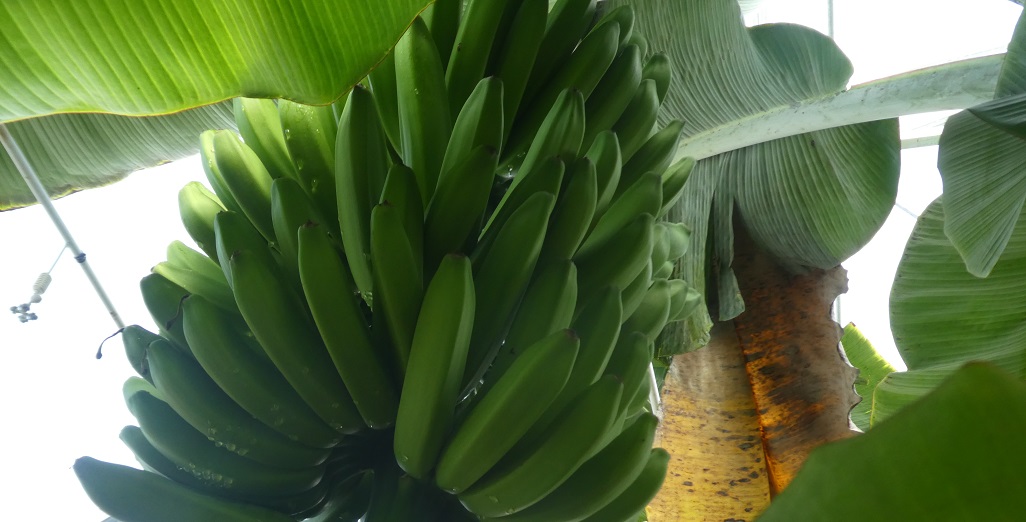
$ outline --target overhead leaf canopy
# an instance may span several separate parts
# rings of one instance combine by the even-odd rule
[[[733,216],[735,208],[756,242],[793,270],[834,267],[864,245],[880,227],[894,203],[899,167],[899,140],[896,120],[886,120],[790,136],[700,160],[690,178],[680,205],[670,216],[689,225],[695,242],[682,263],[682,277],[694,283],[719,309],[714,311],[721,321],[735,317],[744,309],[731,266],[733,255]],[[710,128],[743,121],[764,112],[843,90],[852,72],[850,63],[830,39],[808,28],[783,23],[745,29],[736,0],[703,0],[684,2],[662,2],[655,0],[612,0],[634,6],[637,23],[649,39],[651,50],[667,50],[675,69],[661,120],[680,119],[685,122],[682,143]],[[711,317],[703,311],[687,321],[684,349],[694,349],[706,343]]]
[[[5,0],[0,2],[0,122],[6,122],[45,178],[47,187],[54,196],[115,181],[133,170],[181,157],[197,150],[197,128],[223,126],[224,107],[188,112],[177,117],[126,121],[90,113],[130,115],[162,115],[213,104],[238,96],[286,98],[309,104],[327,104],[341,96],[379,62],[429,0],[380,0],[251,2],[243,0],[84,0],[73,2],[28,2]],[[27,204],[33,200],[4,153],[0,151],[0,209]],[[64,113],[51,122],[26,119]]]

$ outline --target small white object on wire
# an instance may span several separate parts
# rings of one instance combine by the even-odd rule
[[[10,308],[11,312],[17,315],[20,322],[23,323],[38,319],[37,314],[30,311],[31,305],[41,303],[42,297],[52,281],[51,273],[59,260],[67,248],[66,243],[48,271],[40,274],[37,278],[33,285],[33,293],[28,302]]]

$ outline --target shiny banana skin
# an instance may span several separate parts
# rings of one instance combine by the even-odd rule
[[[530,101],[542,89],[557,67],[565,62],[591,25],[596,8],[596,0],[557,0],[548,15],[544,37],[540,46],[545,51],[539,53],[531,72],[530,79],[525,90],[524,101]]]
[[[445,149],[452,131],[452,120],[446,87],[445,74],[431,34],[421,18],[417,18],[396,46],[395,53],[401,149],[400,154],[404,163],[416,173],[423,206],[427,206],[436,187]],[[467,91],[467,95],[480,78],[479,74]],[[456,36],[458,49],[460,36]],[[462,107],[462,101],[456,107]]]
[[[565,176],[569,179],[556,204],[541,255],[542,262],[553,260],[568,260],[572,258],[586,235],[591,224],[597,202],[598,190],[597,174],[594,165],[588,157],[578,159],[572,164]]]
[[[494,359],[479,393],[487,395],[489,390],[521,355],[525,349],[546,336],[568,328],[572,320],[577,298],[577,271],[572,261],[562,260],[538,268],[522,299],[502,346]]]
[[[398,163],[392,165],[389,169],[381,195],[381,203],[388,202],[398,212],[412,252],[415,260],[422,260],[424,248],[424,218],[425,212],[420,196],[415,175],[407,166]],[[417,261],[418,277],[423,281],[423,263]]]
[[[359,303],[359,297],[349,270],[324,228],[313,224],[299,228],[299,272],[305,296],[318,330],[330,356],[364,422],[373,429],[382,429],[394,424],[398,403],[398,393],[387,363],[375,347],[367,322]]]
[[[586,257],[607,242],[638,216],[644,214],[655,215],[661,209],[662,201],[662,182],[661,177],[658,173],[650,172],[639,179],[617,199],[612,204],[596,223],[578,250],[576,255]]]
[[[464,384],[475,385],[493,358],[519,302],[532,276],[544,239],[548,221],[555,202],[555,196],[546,192],[538,192],[530,197],[515,211],[497,234],[493,245],[486,254],[474,262],[474,279],[478,295],[490,297],[477,301],[472,339],[468,356]]]
[[[239,132],[247,146],[253,150],[267,169],[272,178],[288,177],[294,179],[299,178],[288,149],[277,105],[274,100],[261,98],[235,98],[233,102],[234,116]]]
[[[146,356],[146,350],[150,343],[163,338],[156,334],[149,331],[138,325],[129,325],[122,332],[122,340],[124,345],[127,358],[130,364],[139,376],[152,383],[152,377],[150,374],[148,362]]]
[[[120,439],[132,452],[139,463],[147,470],[168,478],[177,483],[199,491],[229,500],[267,508],[288,515],[294,515],[315,507],[320,504],[327,492],[327,485],[323,481],[313,488],[295,495],[280,496],[248,495],[225,489],[195,476],[185,469],[180,467],[161,453],[148,441],[140,428],[136,426],[125,426],[119,434]]]
[[[402,212],[388,201],[375,206],[371,214],[370,249],[374,267],[373,280],[374,290],[372,308],[375,329],[381,328],[375,335],[383,345],[391,347],[391,353],[399,376],[404,375],[408,362],[418,316],[424,291],[422,260],[414,251],[404,226]]]
[[[458,494],[471,487],[506,455],[547,409],[563,388],[568,378],[578,353],[580,341],[572,330],[559,330],[529,345],[512,363],[508,370],[496,379],[494,386],[484,393],[451,438],[439,462],[435,478],[436,485],[448,492]]]
[[[501,79],[493,76],[481,80],[470,94],[455,120],[451,137],[446,148],[440,172],[441,176],[463,162],[475,148],[485,146],[500,152],[504,141],[504,120],[503,111],[504,85]]]
[[[182,300],[189,295],[187,291],[170,281],[162,275],[152,273],[142,278],[140,282],[140,287],[144,303],[158,327],[158,333],[163,337],[172,341],[177,348],[184,353],[191,354],[191,350],[183,331],[181,309]]]
[[[578,521],[600,510],[613,499],[623,493],[640,474],[648,461],[659,420],[655,415],[645,413],[638,417],[612,441],[582,465],[569,479],[539,502],[516,514],[503,518],[509,522],[527,522]]]
[[[510,133],[506,147],[503,152],[504,161],[518,176],[522,173],[530,172],[536,163],[552,156],[558,157],[566,162],[578,157],[584,137],[585,123],[584,95],[578,90],[572,88],[563,90],[549,107],[537,109],[544,118],[539,126],[536,121],[530,128],[514,126]]]
[[[199,182],[190,182],[181,189],[178,195],[179,209],[182,223],[188,234],[204,253],[217,263],[218,259],[216,252],[214,228],[213,224],[216,214],[225,210],[217,196]]]
[[[316,486],[320,481],[324,471],[323,467],[312,467],[301,469],[286,469],[267,466],[238,455],[218,446],[186,422],[166,403],[145,392],[139,392],[130,396],[127,401],[129,409],[138,421],[145,437],[160,453],[195,476],[211,485],[250,495],[283,495],[300,493]]]
[[[618,137],[624,164],[628,162],[651,135],[660,105],[655,80],[643,79],[627,107],[612,128]]]
[[[679,120],[674,120],[661,130],[652,135],[624,165],[622,169],[620,184],[617,191],[617,196],[628,188],[645,174],[649,172],[654,172],[662,175],[670,165],[678,146],[678,142],[683,128],[683,122]]]
[[[242,209],[229,190],[224,180],[221,172],[217,164],[214,148],[214,139],[218,131],[212,130],[207,130],[200,134],[200,150],[201,162],[207,179],[210,186],[226,210],[241,213]]]
[[[330,105],[322,106],[305,105],[282,99],[278,101],[278,111],[285,138],[285,142],[297,173],[297,179],[326,218],[335,216],[336,202],[335,158],[336,136],[338,129],[338,122]],[[335,232],[340,231],[336,221],[331,220],[323,224]]]
[[[271,194],[271,211],[272,223],[277,241],[277,248],[281,255],[282,262],[294,277],[298,278],[298,231],[300,227],[309,222],[321,224],[326,222],[325,218],[297,181],[290,178],[278,178],[272,183]]]
[[[533,196],[540,193],[547,193],[554,196],[558,196],[561,190],[562,182],[565,176],[565,163],[554,155],[543,162],[536,163],[530,171],[523,171],[515,177],[512,185],[503,196],[497,207],[490,215],[481,234],[479,241],[472,254],[475,260],[487,255],[501,230],[514,213]]]
[[[612,200],[620,179],[622,168],[622,157],[619,145],[619,139],[615,133],[607,130],[600,133],[587,151],[585,156],[592,161],[596,168],[597,185],[598,193],[596,207],[593,217],[593,222],[597,221],[605,212]]]
[[[626,490],[599,511],[584,519],[583,522],[610,522],[614,521],[625,522],[636,520],[637,515],[641,512],[656,495],[664,482],[670,458],[669,452],[661,448],[656,448],[651,450],[649,457],[642,471]]]
[[[277,263],[268,244],[265,239],[242,214],[231,211],[226,211],[215,216],[215,242],[219,259],[223,260],[220,266],[230,287],[233,286],[233,282],[229,260],[233,252],[241,250],[248,250],[262,257],[264,262],[271,264]]]
[[[201,297],[192,296],[183,303],[184,332],[194,347],[197,361],[222,390],[251,415],[290,439],[315,448],[331,448],[340,442],[342,436],[326,424],[303,400],[285,379],[255,340],[245,337],[233,328],[223,312]]]
[[[503,106],[504,121],[503,128],[503,137],[508,136],[518,111],[545,33],[548,5],[547,0],[522,0],[497,58],[496,75],[502,79],[504,87]]]
[[[614,285],[620,288],[625,288],[650,260],[652,245],[652,233],[653,217],[648,214],[644,213],[586,256],[579,253],[573,258],[578,268],[579,303],[586,302],[605,285]]]
[[[213,138],[213,150],[218,169],[225,184],[244,214],[258,231],[270,242],[275,241],[270,212],[270,190],[273,179],[256,154],[231,131],[215,131]]]
[[[445,85],[448,96],[448,107],[451,108],[453,118],[457,114],[479,81],[484,75],[494,43],[508,0],[470,0],[467,4],[462,16],[445,72]]]
[[[201,295],[210,300],[226,311],[238,315],[238,309],[235,303],[231,290],[219,265],[209,258],[178,241],[174,241],[168,248],[168,261],[159,263],[151,270],[155,273],[160,274],[173,283],[181,287],[190,294]]]
[[[225,394],[196,361],[180,353],[164,340],[158,340],[148,346],[147,359],[154,384],[163,399],[188,423],[226,449],[236,454],[267,465],[285,468],[301,468],[315,466],[323,462],[329,456],[326,450],[308,447],[292,441],[255,419]]]
[[[476,295],[470,259],[461,255],[446,255],[428,286],[417,322],[397,414],[394,444],[394,451],[398,465],[415,478],[426,479],[434,467],[442,450],[445,438],[450,429],[462,382],[475,317]]]
[[[639,47],[633,44],[625,47],[610,65],[607,71],[586,101],[586,128],[583,144],[585,148],[589,148],[599,133],[611,129],[627,107],[642,79],[642,56]]]
[[[73,468],[90,499],[105,512],[123,522],[178,522],[182,520],[197,522],[290,522],[292,518],[270,510],[227,501],[200,493],[153,473],[139,470],[126,466],[99,461],[90,457],[81,457],[75,463]]]
[[[470,151],[467,157],[459,164],[441,174],[437,188],[424,218],[424,254],[425,274],[430,275],[445,254],[463,251],[468,239],[477,239],[481,218],[485,212],[498,161],[497,149],[487,146],[480,146]]]
[[[373,291],[372,268],[370,262],[370,220],[371,208],[380,201],[380,192],[373,193],[371,187],[376,184],[371,180],[379,178],[385,180],[388,168],[388,155],[371,93],[357,84],[352,90],[340,120],[336,143],[337,213],[342,233],[341,238],[354,279],[361,292],[367,297]]]
[[[243,317],[264,350],[291,385],[315,412],[332,427],[342,433],[353,433],[366,427],[326,350],[303,300],[278,274],[277,267],[270,265],[258,255],[248,250],[240,250],[232,253],[229,259],[235,297]]]
[[[500,463],[472,487],[458,496],[468,510],[482,517],[494,517],[513,514],[539,501],[570,477],[596,448],[613,421],[623,388],[621,382],[612,375],[601,379],[592,385],[567,407],[564,414],[549,428],[547,437],[535,447],[522,449],[514,448],[510,455],[518,458]]]

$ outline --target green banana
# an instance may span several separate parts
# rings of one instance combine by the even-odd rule
[[[633,30],[635,21],[635,14],[631,5],[622,5],[602,14],[600,19],[590,31],[589,35],[594,33],[600,29],[604,24],[616,24],[619,28],[620,38],[618,44],[621,51],[630,39],[633,34]]]
[[[380,125],[388,142],[394,150],[401,150],[396,77],[395,51],[390,51],[369,74],[367,78],[369,82],[373,99],[379,118]],[[429,10],[435,10],[432,6]],[[354,88],[364,88],[358,86]]]
[[[464,4],[464,0],[437,0],[421,14],[432,36],[442,62],[443,69],[446,68],[460,27],[461,13]]]
[[[451,424],[460,390],[475,317],[476,295],[470,260],[462,255],[446,255],[428,286],[417,322],[398,409],[394,442],[394,452],[398,463],[405,471],[416,478],[425,479],[434,467]]]
[[[574,259],[578,269],[579,303],[586,302],[606,285],[613,285],[624,289],[649,261],[652,247],[652,231],[653,217],[647,213],[637,217],[608,240],[584,256],[579,252]]]
[[[324,421],[341,433],[353,433],[363,428],[364,424],[329,356],[301,297],[279,277],[277,267],[267,263],[260,255],[249,250],[240,250],[233,253],[227,262],[231,265],[232,288],[241,313],[258,341],[270,358],[292,386]]]
[[[586,257],[606,243],[639,215],[643,214],[656,215],[662,207],[662,185],[661,176],[655,172],[649,172],[636,181],[633,185],[617,198],[602,216],[595,223],[588,236],[578,250],[577,255]]]
[[[490,390],[485,392],[453,435],[438,464],[435,481],[440,488],[451,493],[462,493],[478,481],[511,449],[546,410],[563,388],[571,371],[579,349],[579,339],[572,330],[559,330],[526,347]]]
[[[570,327],[577,298],[577,273],[575,265],[569,260],[562,260],[539,268],[526,290],[508,331],[504,342],[486,375],[485,381],[478,393],[486,395],[491,387],[521,355],[525,349],[545,337]]]
[[[567,260],[572,258],[586,235],[592,221],[597,201],[597,175],[595,167],[591,160],[585,157],[577,160],[570,166],[566,175],[569,180],[560,195],[552,215],[549,229],[540,256],[544,263],[553,260]]]
[[[178,349],[184,353],[191,354],[191,349],[183,333],[181,309],[181,303],[189,294],[184,289],[170,281],[162,275],[151,273],[140,280],[140,287],[144,303],[158,328],[158,333],[163,337],[171,340]]]
[[[621,295],[621,300],[623,304],[623,316],[624,320],[631,316],[640,305],[652,283],[654,274],[652,264],[650,260],[624,288]]]
[[[611,129],[629,104],[642,79],[642,59],[641,50],[635,45],[627,45],[614,60],[586,101],[586,128],[582,147],[589,148],[599,133]]]
[[[454,118],[484,74],[492,49],[508,0],[470,0],[467,4],[462,16],[445,73],[445,84],[448,95],[448,105]]]
[[[163,398],[160,393],[151,382],[136,376],[131,376],[123,383],[122,390],[122,394],[126,402],[133,394],[140,392],[145,392],[163,400]]]
[[[544,37],[539,48],[546,50],[538,54],[525,91],[524,100],[530,101],[545,85],[551,77],[554,70],[566,61],[591,24],[596,8],[596,0],[557,0],[548,14]]]
[[[389,169],[381,195],[381,202],[389,202],[398,213],[400,218],[415,260],[423,260],[424,242],[424,206],[421,201],[415,175],[407,166],[396,163]],[[417,261],[418,277],[423,281],[423,263]]]
[[[643,332],[632,331],[622,327],[622,332],[615,347],[605,370],[605,375],[615,375],[623,383],[623,392],[617,410],[619,418],[625,417],[627,406],[647,381],[647,372],[653,356],[654,345]]]
[[[474,278],[478,295],[489,297],[477,301],[473,333],[463,383],[475,385],[495,354],[523,293],[529,283],[543,243],[548,222],[556,198],[548,192],[538,192],[530,197],[515,211],[497,234],[493,245],[485,255],[475,261]]]
[[[150,374],[148,362],[146,358],[146,350],[150,343],[163,338],[158,335],[153,333],[138,325],[128,325],[122,332],[122,340],[124,345],[127,358],[130,364],[137,373],[147,381],[152,383],[152,377]]]
[[[516,125],[511,131],[503,154],[511,170],[516,170],[517,174],[530,172],[536,163],[552,156],[557,156],[565,161],[569,161],[578,157],[583,141],[585,122],[584,95],[577,89],[567,89],[562,91],[552,104],[541,113],[544,117],[540,125],[536,123],[529,128]],[[521,156],[524,157],[518,168],[513,168]]]
[[[216,161],[216,155],[214,149],[214,139],[218,131],[212,130],[207,130],[200,134],[200,149],[201,163],[204,169],[205,175],[212,189],[225,209],[240,213],[242,212],[241,207],[229,190],[224,180]]]
[[[659,492],[665,478],[670,458],[670,454],[661,448],[656,448],[651,451],[645,466],[637,477],[626,490],[597,512],[586,518],[581,522],[601,522],[620,521],[627,522],[637,520],[637,516]]]
[[[278,111],[285,138],[285,142],[298,175],[297,179],[325,217],[334,218],[337,207],[336,200],[335,159],[336,135],[338,131],[338,122],[330,105],[320,106],[305,105],[282,99],[278,101]],[[340,231],[337,223],[333,219],[323,224],[334,232]]]
[[[270,187],[273,180],[258,156],[230,130],[215,131],[213,138],[213,149],[216,163],[226,187],[241,208],[242,212],[259,232],[271,243],[275,240],[270,212]]]
[[[371,187],[377,184],[370,181],[379,178],[383,180],[387,176],[388,156],[371,93],[357,84],[352,90],[340,120],[336,146],[337,204],[337,213],[342,232],[341,240],[356,284],[365,297],[373,292],[372,271],[370,263],[370,215],[372,206],[378,203],[381,191],[372,194]]]
[[[367,512],[372,494],[372,473],[363,473],[362,474],[339,481],[332,485],[329,491],[327,501],[321,508],[319,512],[306,519],[306,522],[359,522],[362,516]]]
[[[127,399],[130,412],[136,417],[147,440],[161,453],[199,479],[211,485],[249,495],[283,495],[300,493],[316,486],[321,480],[324,470],[323,466],[300,469],[286,469],[264,465],[231,452],[209,440],[206,435],[196,430],[179,416],[168,404],[144,392],[137,392]]]
[[[681,223],[663,222],[662,224],[665,230],[665,237],[669,247],[667,256],[669,260],[676,260],[682,257],[687,252],[691,237],[691,232],[687,225]]]
[[[294,519],[267,509],[223,500],[217,497],[205,495],[153,473],[115,464],[99,461],[90,457],[82,457],[75,461],[73,469],[91,500],[106,513],[124,522],[177,522],[183,520],[198,522],[288,522]]]
[[[283,263],[294,276],[298,279],[298,231],[300,227],[309,222],[321,224],[326,223],[325,218],[297,181],[290,178],[278,178],[272,183],[271,192],[271,211],[272,223]]]
[[[638,46],[640,53],[642,57],[648,56],[649,46],[649,42],[641,33],[637,31],[633,31],[628,39],[626,45],[634,45]]]
[[[611,131],[602,131],[595,139],[585,156],[591,160],[596,166],[597,184],[598,193],[596,207],[593,218],[593,222],[597,221],[605,212],[612,200],[620,179],[622,168],[622,157],[617,135]]]
[[[371,214],[370,242],[372,259],[374,264],[373,279],[374,292],[372,305],[375,328],[384,328],[375,334],[381,341],[391,346],[392,354],[400,376],[404,374],[407,366],[418,315],[424,290],[422,260],[413,250],[403,223],[403,217],[400,210],[387,201],[374,207]]]
[[[520,108],[522,99],[544,36],[548,7],[548,0],[522,0],[497,57],[496,74],[502,81],[504,86],[503,107],[503,137],[508,136]]]
[[[157,340],[150,345],[147,351],[147,358],[154,384],[164,400],[186,421],[197,430],[229,451],[266,465],[284,468],[301,468],[315,466],[323,462],[329,454],[326,450],[307,447],[292,441],[257,420],[237,405],[229,396],[225,394],[196,361],[183,355],[163,340]]]
[[[653,271],[651,279],[653,280],[660,279],[664,280],[669,279],[672,275],[675,265],[673,262],[667,261],[660,265],[658,269]]]
[[[676,202],[682,197],[685,184],[689,178],[695,164],[694,159],[689,157],[681,160],[670,167],[663,175],[663,206],[660,212],[660,216],[665,215]]]
[[[298,175],[286,144],[285,135],[277,105],[274,100],[262,98],[235,98],[233,102],[234,116],[239,132],[245,143],[259,158],[274,179],[286,177],[298,180]]]
[[[320,335],[359,412],[367,425],[375,429],[382,429],[394,423],[398,402],[398,394],[386,363],[376,349],[365,317],[360,306],[350,271],[322,227],[310,224],[299,229],[299,271],[305,295]]]
[[[617,190],[617,195],[619,195],[644,175],[650,172],[654,172],[662,175],[670,165],[678,146],[679,139],[683,128],[683,122],[679,120],[674,120],[661,130],[652,135],[623,166],[620,183]]]
[[[650,79],[642,79],[629,104],[612,128],[618,137],[623,163],[628,162],[652,133],[660,105],[655,81]]]
[[[436,187],[445,149],[452,131],[452,119],[446,88],[445,73],[430,33],[422,19],[417,18],[395,47],[396,75],[401,145],[400,154],[404,163],[416,173],[423,206],[427,206]],[[478,76],[467,90],[468,94],[477,82]],[[454,65],[455,55],[450,61],[450,71]],[[457,36],[457,44],[454,50],[459,49],[460,36]],[[455,109],[462,106],[462,102]]]
[[[288,383],[254,339],[245,337],[233,328],[226,314],[210,302],[198,296],[192,296],[183,303],[183,325],[185,334],[194,350],[197,361],[222,390],[251,415],[290,439],[315,448],[331,448],[340,442],[341,436],[320,419]]]
[[[696,290],[687,285],[684,281],[678,279],[670,280],[672,293],[671,296],[671,307],[667,322],[673,322],[685,319],[691,315],[698,307],[703,302],[701,294]]]
[[[594,450],[613,421],[624,386],[613,375],[599,379],[565,409],[565,413],[550,428],[546,437],[535,447],[522,449],[514,448],[509,455],[515,457],[499,463],[483,478],[458,496],[468,510],[482,517],[494,517],[513,514],[539,501],[561,484],[578,468]]]
[[[670,261],[669,256],[669,251],[671,246],[669,241],[666,224],[665,222],[656,222],[653,228],[653,247],[651,257],[651,263],[653,267],[660,267],[665,263]]]
[[[503,111],[504,85],[501,79],[493,76],[481,80],[470,94],[456,118],[450,138],[446,148],[440,171],[441,177],[464,161],[470,154],[473,149],[484,146],[500,151],[504,140],[504,118]]]
[[[441,174],[436,191],[427,209],[424,221],[424,273],[430,275],[445,254],[463,251],[468,239],[476,239],[481,218],[485,212],[498,161],[497,149],[482,145],[470,151],[463,162]]]
[[[184,289],[189,294],[201,295],[210,300],[226,311],[231,313],[238,314],[238,310],[231,291],[223,272],[215,261],[175,240],[168,248],[168,261],[159,263],[151,270]]]
[[[216,262],[218,258],[216,253],[214,227],[213,225],[216,214],[225,210],[218,197],[199,182],[190,182],[181,189],[178,195],[179,209],[182,222],[188,234],[202,251]]]
[[[525,110],[519,115],[511,132],[510,140],[513,147],[531,140],[538,131],[560,93],[568,89],[579,92],[586,101],[616,57],[620,29],[618,24],[613,23],[602,25],[584,39],[541,91],[532,100]]]
[[[646,79],[650,79],[654,80],[656,84],[657,95],[660,105],[665,99],[670,85],[672,74],[672,65],[667,55],[663,53],[657,53],[647,59],[643,69],[642,77]]]
[[[647,413],[640,416],[597,454],[584,463],[570,478],[542,500],[523,511],[505,518],[508,522],[540,522],[580,520],[600,510],[613,499],[622,494],[641,473],[649,459],[659,418]]]
[[[531,197],[539,193],[547,193],[557,197],[561,191],[562,182],[565,176],[565,164],[560,158],[553,156],[542,162],[537,164],[529,171],[523,171],[515,177],[512,185],[505,193],[496,208],[491,213],[485,225],[473,254],[475,259],[483,257],[487,255],[501,230],[516,211]]]

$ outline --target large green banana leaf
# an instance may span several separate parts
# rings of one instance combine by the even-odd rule
[[[379,62],[429,0],[290,0],[268,1],[232,0],[60,0],[40,1],[0,0],[0,122],[6,122],[39,169],[48,189],[55,195],[115,181],[133,170],[178,158],[197,150],[197,129],[224,126],[225,107],[201,109],[170,117],[128,119],[92,114],[162,115],[213,104],[238,96],[287,98],[310,104],[325,104],[337,99]],[[33,200],[4,153],[0,151],[0,209],[25,205]]]
[[[941,137],[938,164],[944,184],[945,232],[961,255],[969,272],[980,277],[987,277],[998,261],[1022,212],[1026,196],[1026,83],[1026,17],[1020,17],[999,76],[994,100],[958,113],[949,119]]]
[[[794,480],[758,520],[762,522],[804,520],[856,521],[873,520],[1018,520],[1022,518],[1022,501],[1026,496],[1026,483],[1021,476],[1026,463],[1026,453],[1020,451],[1022,434],[1026,429],[1026,383],[992,365],[978,363],[963,367],[931,393],[864,435],[824,446],[814,451]]]
[[[833,267],[862,247],[883,223],[895,200],[899,167],[900,143],[896,119],[892,119],[800,134],[734,150],[704,159],[696,165],[675,216],[692,228],[694,243],[683,261],[681,275],[706,295],[708,303],[718,303],[717,318],[726,321],[744,310],[731,267],[734,219],[744,223],[757,243],[792,269]],[[852,72],[850,62],[830,39],[806,27],[782,24],[745,28],[736,0],[697,0],[685,2],[633,0],[638,25],[650,40],[650,48],[667,50],[675,66],[672,87],[664,104],[662,119],[682,119],[685,123],[683,143],[706,130],[750,119],[753,115],[843,91]],[[711,318],[704,310],[687,321],[683,349],[695,349],[706,343]]]

